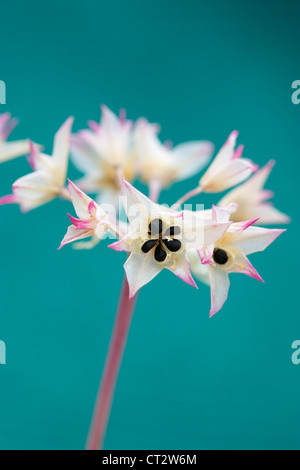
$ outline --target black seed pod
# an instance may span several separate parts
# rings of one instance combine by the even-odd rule
[[[156,240],[150,240],[146,241],[142,246],[141,249],[144,253],[148,253],[155,245],[156,244]]]
[[[164,242],[167,248],[172,252],[176,252],[180,250],[181,248],[181,242],[179,240],[175,239],[171,239],[169,240],[164,240]]]
[[[156,261],[161,262],[162,262],[166,259],[167,255],[165,251],[160,244],[156,247],[154,255]]]
[[[149,225],[149,235],[154,236],[160,235],[162,233],[163,229],[163,223],[161,219],[154,219]]]
[[[181,232],[181,228],[178,226],[175,226],[168,228],[166,232],[165,231],[165,235],[166,237],[179,235]]]
[[[228,256],[225,250],[221,249],[217,248],[219,249],[215,249],[213,254],[213,258],[216,263],[221,265],[225,265],[226,264],[228,260]]]

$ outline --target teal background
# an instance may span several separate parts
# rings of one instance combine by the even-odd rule
[[[288,231],[264,253],[252,256],[252,261],[266,281],[265,285],[244,276],[233,276],[229,299],[221,313],[209,320],[209,290],[201,284],[198,292],[166,272],[141,291],[120,375],[105,443],[107,449],[299,449],[299,405],[300,367],[291,363],[292,341],[300,339],[299,298],[299,149],[300,107],[291,103],[291,83],[299,78],[300,2],[291,0],[213,1],[194,0],[62,1],[17,1],[1,3],[1,78],[7,84],[7,105],[0,106],[0,112],[9,111],[22,120],[13,135],[14,139],[28,137],[44,145],[51,153],[53,134],[69,115],[75,115],[75,131],[85,127],[87,119],[99,119],[99,105],[105,102],[114,112],[125,106],[131,119],[143,116],[162,125],[161,139],[171,139],[175,144],[192,139],[210,139],[219,147],[234,128],[240,130],[240,142],[246,145],[245,155],[262,165],[272,158],[278,160],[267,187],[276,191],[275,204],[294,219]],[[1,207],[0,320],[0,338],[7,344],[7,366],[0,366],[0,449],[80,449],[84,446],[97,389],[113,324],[123,273],[124,255],[105,249],[105,243],[90,252],[74,252],[70,247],[56,251],[67,227],[69,204],[56,201],[25,216],[15,207]],[[13,180],[29,171],[26,159],[1,165],[0,178],[1,195],[9,193]],[[164,192],[162,202],[172,202],[197,182],[197,177]],[[196,201],[210,204],[219,200],[219,195]]]

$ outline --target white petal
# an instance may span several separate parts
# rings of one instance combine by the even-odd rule
[[[251,226],[241,233],[237,234],[232,234],[232,239],[231,244],[240,248],[247,255],[257,252],[265,250],[277,237],[286,230],[272,229],[266,229],[264,228]]]
[[[122,186],[122,202],[128,218],[130,222],[135,226],[137,226],[148,222],[149,219],[152,220],[158,215],[160,211],[159,206],[153,203],[152,201],[126,181],[123,179]]]
[[[65,245],[73,242],[76,241],[91,237],[93,236],[93,230],[78,230],[72,225],[73,226],[69,226],[67,233],[61,243],[60,248],[60,249]]]
[[[209,271],[209,266],[207,265],[202,264],[198,253],[196,250],[192,250],[188,252],[188,256],[191,264],[191,270],[194,275],[202,282],[208,285],[210,285]]]
[[[202,178],[200,184],[206,192],[219,192],[223,191],[240,183],[246,179],[252,174],[256,167],[250,160],[246,159],[233,159],[225,166],[217,168],[215,172],[209,175],[209,178],[206,176]]]
[[[29,142],[24,140],[25,141],[6,142],[0,143],[0,162],[3,162],[28,154],[30,150],[29,147]]]
[[[226,301],[228,296],[228,292],[230,284],[229,277],[227,273],[219,268],[209,265],[209,269],[211,290],[211,306],[210,317],[217,313],[223,306]]]
[[[63,186],[64,185],[67,172],[68,164],[70,143],[70,139],[71,131],[74,119],[70,117],[62,126],[56,134],[54,139],[53,158],[53,162],[58,173],[59,177],[60,184]]]
[[[71,156],[72,160],[75,165],[82,173],[86,173],[94,177],[94,179],[99,179],[103,174],[101,167],[101,157],[84,142],[79,131],[79,133],[71,136]]]
[[[263,188],[265,183],[268,178],[273,167],[275,163],[272,159],[268,164],[254,174],[250,179],[231,191],[223,197],[219,204],[222,208],[233,202],[240,204],[250,205],[252,201],[255,202],[259,200],[262,188]],[[249,218],[255,218],[253,217],[246,217]]]
[[[13,191],[20,205],[26,210],[30,210],[48,202],[55,198],[57,195],[57,187],[53,183],[53,182],[50,178],[52,176],[45,172],[39,171],[26,175],[19,179],[14,183],[13,187]]]
[[[203,217],[201,212],[196,212],[184,211],[184,221],[183,242],[187,250],[198,249],[205,245],[209,244],[214,243],[220,239],[231,224],[232,222],[219,223],[215,221],[207,219],[205,216]]]
[[[89,204],[94,201],[82,191],[73,183],[69,180],[69,184],[68,188],[72,201],[75,211],[79,218],[84,220],[89,218],[90,214],[88,210],[89,206]]]
[[[190,177],[198,173],[207,165],[210,160],[214,150],[214,146],[209,142],[200,142],[190,142],[178,145],[173,149],[171,155],[175,165],[178,169],[177,180],[180,181]]]
[[[183,281],[188,284],[192,286],[197,288],[197,286],[192,276],[190,268],[190,263],[185,253],[181,254],[175,258],[177,259],[171,260],[169,264],[164,265],[164,267],[173,273]]]
[[[137,293],[139,289],[148,283],[161,272],[162,268],[158,263],[154,261],[153,257],[153,253],[149,252],[147,255],[143,254],[132,253],[129,257],[124,266],[124,267],[129,285],[131,298]]]

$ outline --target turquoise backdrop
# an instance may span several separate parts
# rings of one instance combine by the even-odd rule
[[[0,105],[0,112],[8,111],[21,119],[13,138],[29,137],[45,146],[51,153],[53,134],[68,116],[75,115],[75,131],[84,128],[88,119],[100,119],[99,105],[103,102],[116,112],[123,106],[133,120],[143,115],[162,126],[161,139],[171,139],[175,144],[193,139],[210,139],[219,147],[234,128],[240,130],[240,142],[246,145],[245,155],[262,165],[272,158],[278,160],[267,187],[276,191],[275,204],[294,219],[288,231],[264,253],[252,256],[252,260],[265,281],[265,285],[244,276],[233,275],[229,299],[221,313],[209,320],[209,289],[201,284],[198,292],[166,272],[141,291],[119,379],[105,445],[105,449],[299,449],[300,367],[292,364],[292,341],[300,339],[299,290],[299,242],[300,106],[291,104],[292,82],[300,78],[299,52],[300,40],[300,2],[295,0],[210,1],[196,0],[97,0],[54,0],[47,2],[15,0],[1,3],[1,78],[7,84],[7,105]],[[77,252],[66,246],[60,253],[57,249],[68,224],[69,204],[56,201],[25,216],[15,207],[1,207],[0,337],[7,345],[7,366],[0,365],[0,449],[80,449],[84,446],[97,389],[113,324],[123,273],[124,255],[107,250],[104,243],[92,251]],[[14,180],[28,172],[26,158],[1,165],[0,178],[1,196],[9,193]],[[170,203],[196,184],[197,177],[164,192],[161,200]],[[197,200],[206,204],[218,201],[218,195]]]

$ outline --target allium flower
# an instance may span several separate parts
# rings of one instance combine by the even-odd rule
[[[211,289],[211,300],[212,304],[210,314],[211,317],[222,308],[227,298],[230,283],[229,280],[229,273],[242,273],[254,278],[263,282],[263,280],[247,258],[247,255],[264,250],[285,230],[267,229],[253,226],[257,219],[236,223],[232,223],[224,234],[217,242],[208,245],[198,251],[199,255],[199,262],[207,266]],[[225,209],[213,207],[213,219],[217,222],[224,222],[229,220],[230,213]],[[207,283],[207,273],[198,267],[195,258],[195,253],[193,253],[192,263],[193,271],[197,277]]]
[[[244,146],[239,146],[235,151],[237,136],[238,138],[238,132],[234,130],[203,176],[200,181],[200,187],[204,192],[211,193],[221,192],[240,183],[250,176],[254,172],[257,170],[257,166],[251,161],[242,157]]]
[[[266,201],[273,196],[274,192],[263,189],[266,182],[275,163],[272,159],[261,169],[248,180],[241,185],[229,192],[218,204],[219,207],[225,207],[232,203],[237,203],[236,210],[232,212],[230,219],[236,222],[256,218],[254,217],[259,217],[259,219],[256,223],[260,225],[277,224],[284,224],[290,222],[290,218],[275,208],[271,202]]]
[[[53,153],[52,157],[41,153],[37,147],[30,143],[31,155],[29,161],[34,171],[31,173],[17,180],[13,185],[13,194],[0,199],[0,204],[19,204],[22,211],[26,212],[36,208],[45,204],[59,196],[65,197],[66,193],[64,187],[67,173],[69,154],[69,147],[70,135],[73,122],[73,118],[69,118],[63,125],[55,135]]]
[[[125,178],[129,181],[133,180],[135,176],[135,171],[134,157],[132,152],[131,131],[132,125],[131,121],[126,120],[126,116],[124,111],[120,111],[120,117],[115,116],[106,106],[102,106],[102,115],[100,125],[93,121],[89,122],[90,130],[83,130],[72,136],[71,141],[71,154],[73,161],[77,168],[85,174],[83,178],[77,182],[78,186],[86,192],[99,193],[98,201],[116,205],[120,194],[121,179]]]
[[[60,246],[61,249],[66,244],[94,236],[99,242],[108,229],[116,233],[116,222],[113,223],[110,217],[99,205],[83,192],[73,183],[70,180],[68,188],[72,202],[78,218],[69,215],[72,224],[69,228]]]
[[[172,183],[186,179],[196,174],[204,168],[211,158],[214,150],[214,145],[206,141],[199,141],[183,143],[172,148],[170,144],[162,144],[157,135],[160,129],[158,125],[154,124],[150,124],[144,119],[140,119],[137,123],[134,133],[134,150],[137,162],[139,175],[144,182],[150,185],[154,181],[158,183],[161,188],[169,187]]]
[[[124,205],[129,222],[129,233],[123,238],[109,247],[115,250],[129,252],[130,256],[124,265],[130,289],[130,297],[134,296],[141,287],[148,283],[164,269],[168,269],[185,282],[196,287],[190,271],[190,264],[187,255],[188,251],[218,240],[232,222],[220,222],[212,221],[208,223],[197,215],[193,222],[189,214],[186,222],[184,212],[178,213],[156,204],[151,201],[127,182],[123,180],[122,191]]]
[[[23,140],[10,142],[6,142],[6,140],[18,123],[18,119],[11,119],[11,115],[8,113],[0,114],[0,162],[4,162],[21,156],[29,153],[29,144],[27,140]]]

